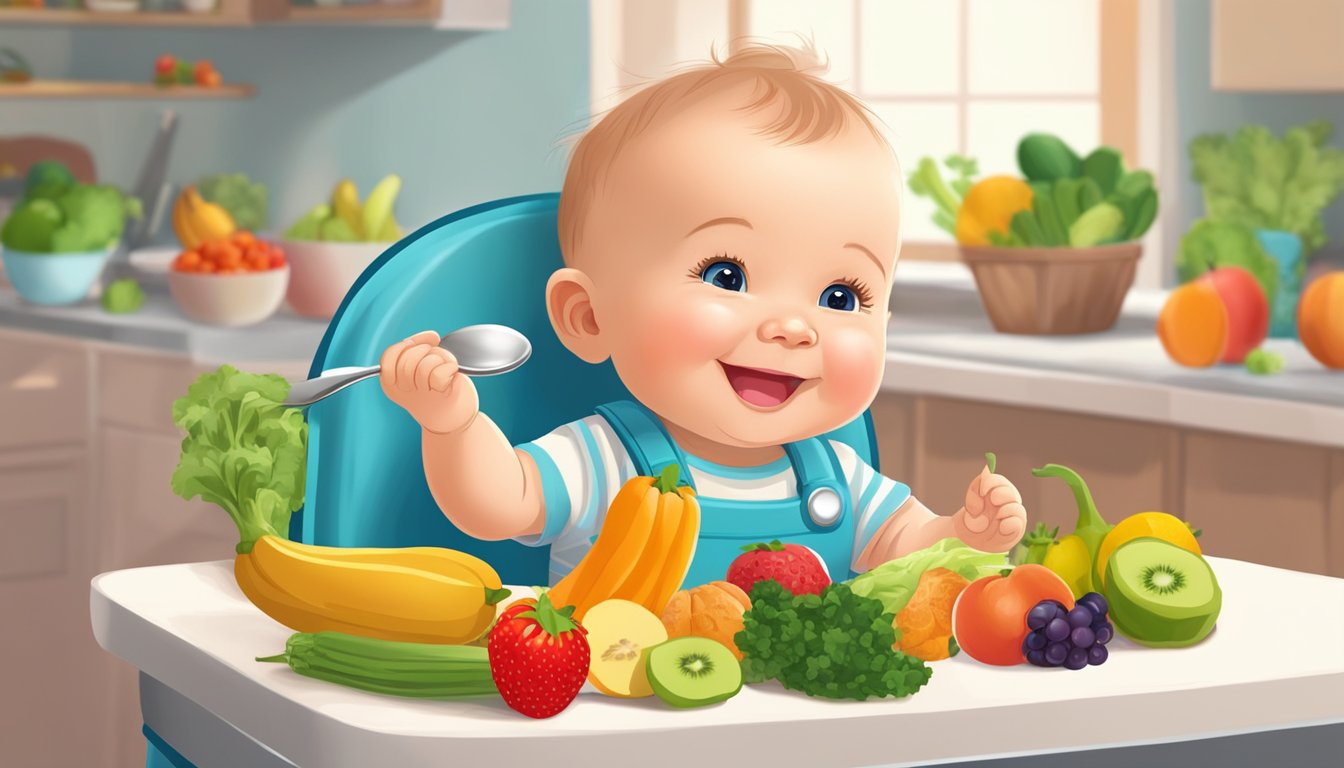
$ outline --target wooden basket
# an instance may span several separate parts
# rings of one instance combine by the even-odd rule
[[[960,246],[962,258],[973,272],[982,302],[995,329],[1001,333],[1054,335],[1096,333],[1110,329],[1116,322],[1124,299],[1133,282],[1142,247],[1138,241],[1086,248],[1018,248],[975,246]]]

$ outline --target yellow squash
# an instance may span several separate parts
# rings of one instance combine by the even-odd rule
[[[484,561],[454,550],[429,547],[398,549],[324,547],[300,544],[269,535],[258,538],[249,552],[236,555],[235,576],[244,594],[261,610],[284,625],[301,632],[338,631],[367,637],[423,643],[462,644],[476,639],[488,629],[496,615],[495,604],[508,595],[496,573]]]
[[[955,236],[958,244],[984,246],[990,244],[989,233],[995,231],[1005,234],[1010,231],[1011,220],[1017,212],[1031,209],[1033,194],[1031,188],[1022,180],[1013,176],[1000,175],[985,178],[976,183],[967,193],[958,211],[955,229]]]
[[[633,478],[623,486],[610,506],[596,541],[580,563],[550,591],[552,603],[559,606],[573,605],[575,618],[582,620],[587,611],[600,602],[613,598],[629,599],[658,616],[685,579],[699,532],[699,507],[692,488],[676,486],[678,467],[670,464],[657,478],[644,476]]]
[[[1196,555],[1203,555],[1195,534],[1186,522],[1168,513],[1150,511],[1135,514],[1116,524],[1100,543],[1095,560],[1095,579],[1098,587],[1103,585],[1107,563],[1112,553],[1119,547],[1137,538],[1146,537],[1157,538],[1182,548]]]

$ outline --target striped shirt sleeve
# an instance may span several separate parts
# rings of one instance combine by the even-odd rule
[[[857,560],[877,532],[911,496],[911,489],[905,484],[880,474],[858,456],[850,446],[838,441],[831,441],[848,482],[855,520],[855,537],[851,558],[851,568],[856,570]]]
[[[594,415],[561,426],[546,435],[515,447],[529,453],[536,461],[541,477],[545,516],[544,529],[540,535],[519,537],[515,540],[529,546],[552,546],[552,565],[564,565],[563,555],[566,549],[584,549],[600,528],[607,509],[618,490],[634,473],[633,464],[611,427],[600,416]]]

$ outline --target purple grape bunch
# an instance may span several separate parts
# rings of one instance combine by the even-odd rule
[[[1023,642],[1023,651],[1029,663],[1043,667],[1063,667],[1073,670],[1103,664],[1108,658],[1107,644],[1114,635],[1114,628],[1107,618],[1108,604],[1101,594],[1092,591],[1078,599],[1072,611],[1056,600],[1046,600],[1035,605],[1027,615],[1027,625],[1030,631]]]

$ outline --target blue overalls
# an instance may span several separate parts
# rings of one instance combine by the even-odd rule
[[[813,437],[783,446],[797,478],[798,496],[786,499],[760,500],[723,499],[697,495],[701,514],[700,534],[684,587],[688,588],[724,578],[732,561],[742,554],[744,545],[775,540],[802,544],[814,550],[824,561],[833,581],[849,578],[853,554],[855,524],[848,487],[842,468],[828,440]],[[656,476],[667,464],[679,464],[679,477],[694,489],[694,481],[683,453],[653,413],[637,402],[625,400],[598,406],[595,411],[610,423],[632,460],[638,476]]]

